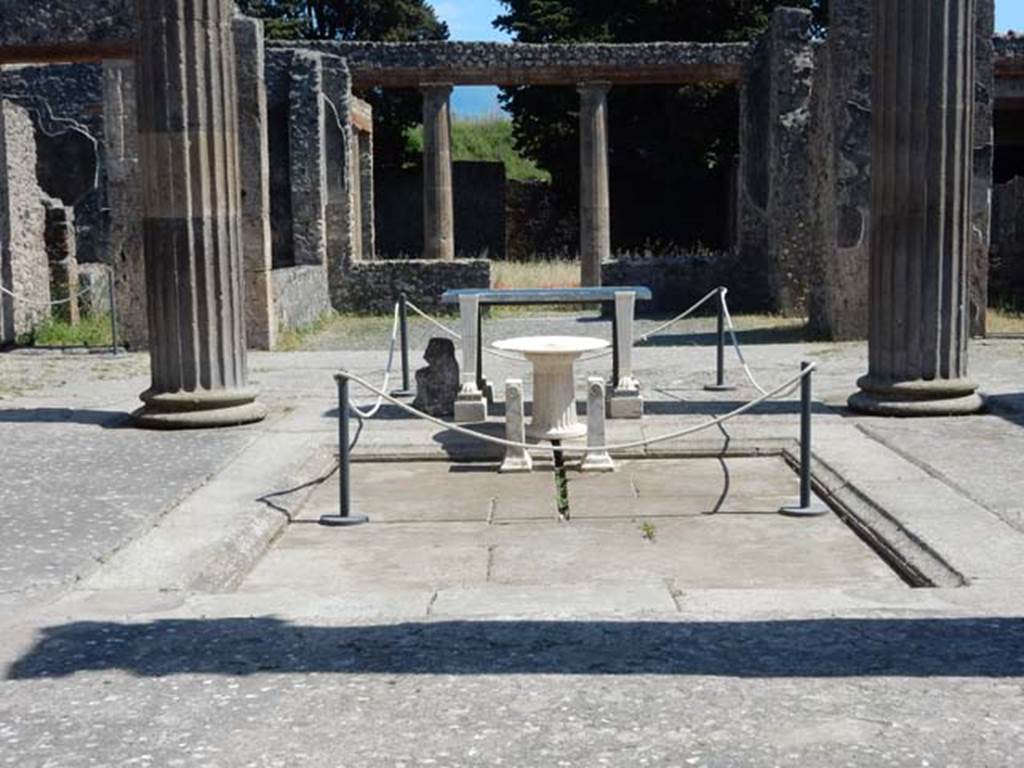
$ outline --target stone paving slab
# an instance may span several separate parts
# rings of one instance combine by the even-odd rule
[[[834,516],[798,520],[777,515],[778,507],[792,494],[793,474],[780,458],[769,459],[646,461],[627,462],[620,473],[597,476],[569,473],[570,503],[583,488],[580,517],[562,523],[555,517],[553,477],[548,474],[500,475],[492,464],[452,465],[436,462],[353,465],[353,481],[357,510],[371,515],[371,524],[347,529],[327,529],[314,524],[320,514],[337,510],[336,483],[326,483],[316,491],[295,521],[240,586],[247,595],[283,586],[321,595],[355,593],[383,601],[390,590],[428,589],[437,593],[429,615],[518,614],[526,604],[540,611],[566,612],[579,592],[578,612],[597,610],[602,596],[606,610],[666,610],[678,589],[743,588],[873,585],[898,585],[900,579]],[[709,503],[729,498],[729,508],[709,515]],[[723,485],[722,466],[736,473],[728,488]],[[598,513],[597,500],[603,498],[613,506]],[[714,488],[700,491],[694,481]]]

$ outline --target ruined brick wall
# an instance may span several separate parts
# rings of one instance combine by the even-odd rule
[[[48,303],[51,299],[46,242],[46,214],[43,202],[43,193],[36,182],[36,149],[34,128],[28,111],[8,101],[0,100],[0,285],[25,301],[19,301],[6,294],[0,294],[0,344],[14,343],[18,336],[29,332],[51,314]]]

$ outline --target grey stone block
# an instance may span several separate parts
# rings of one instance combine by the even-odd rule
[[[460,386],[459,377],[459,366],[457,361],[453,342],[446,338],[431,338],[423,357],[429,365],[416,371],[415,377],[417,395],[412,406],[435,417],[453,417]]]

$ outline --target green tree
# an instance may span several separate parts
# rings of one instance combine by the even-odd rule
[[[729,190],[728,175],[738,149],[738,95],[735,88],[718,86],[646,86],[613,88],[609,99],[610,166],[612,181],[613,229],[613,246],[619,249],[660,243],[720,245],[726,236],[723,211]],[[523,43],[635,43],[653,41],[733,42],[753,39],[767,27],[772,10],[777,5],[812,7],[823,13],[819,0],[520,0],[501,0],[506,10],[494,23]],[[502,104],[513,116],[517,149],[550,173],[568,215],[575,210],[578,188],[578,95],[570,88],[517,87],[503,90]]]
[[[248,15],[264,19],[268,37],[279,39],[409,42],[448,39],[449,32],[446,24],[438,19],[431,5],[425,0],[238,0],[239,9]],[[419,94],[407,91],[374,89],[357,94],[369,101],[374,108],[375,148],[376,163],[383,167],[398,165],[416,159],[408,151],[405,138],[406,130],[422,120],[421,102]]]

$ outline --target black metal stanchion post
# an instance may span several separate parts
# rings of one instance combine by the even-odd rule
[[[404,291],[399,295],[399,322],[401,351],[402,383],[401,388],[392,392],[392,396],[401,397],[411,396],[413,393],[411,389],[410,376],[409,345],[407,315],[407,297]]]
[[[797,502],[783,506],[780,513],[792,516],[815,516],[824,514],[829,510],[826,506],[812,496],[811,473],[812,451],[811,447],[812,391],[812,378],[813,372],[809,371],[810,363],[803,362],[800,369],[804,374],[801,383],[801,407],[800,452],[800,495]]]
[[[723,287],[718,289],[717,336],[716,363],[716,383],[704,386],[706,391],[731,391],[737,388],[733,385],[727,384],[725,380],[725,355],[726,337],[725,314],[725,296]]]
[[[369,517],[362,515],[352,515],[351,510],[350,434],[349,391],[349,378],[344,372],[335,375],[338,388],[339,434],[339,513],[335,515],[321,515],[320,524],[328,526],[349,526],[369,522]]]
[[[113,264],[108,264],[108,288],[110,319],[111,333],[111,353],[116,356],[118,353],[118,338],[117,315],[116,292],[116,276]]]

